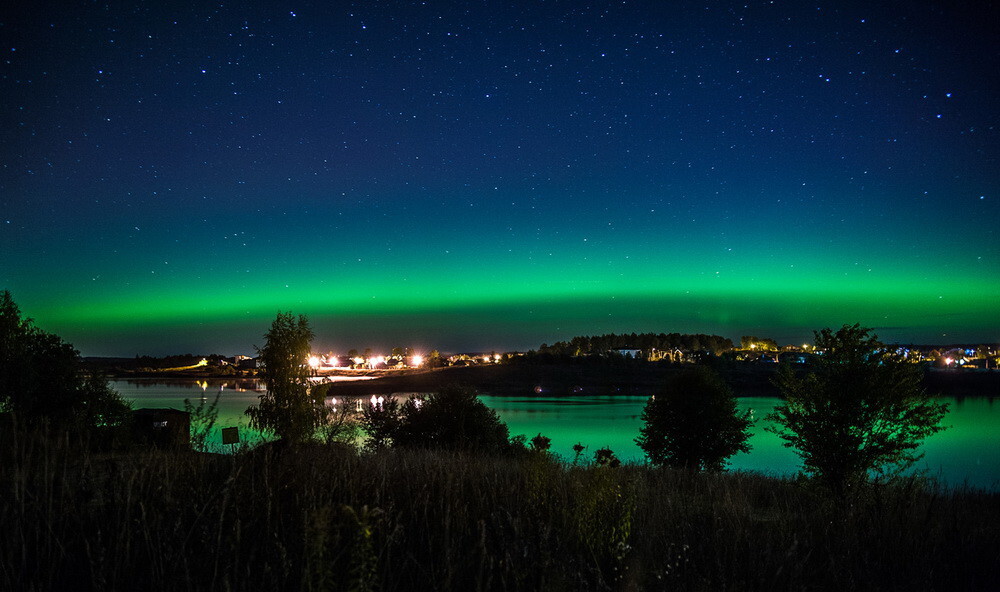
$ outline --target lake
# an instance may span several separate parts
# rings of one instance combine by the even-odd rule
[[[523,434],[530,438],[540,433],[552,439],[552,451],[568,459],[573,458],[572,446],[579,442],[587,447],[583,457],[590,459],[597,448],[608,447],[623,461],[643,461],[643,453],[634,442],[641,426],[640,416],[647,397],[523,397],[483,396],[482,400],[508,424],[511,434]],[[964,398],[947,397],[941,399],[950,405],[944,422],[950,428],[928,438],[923,445],[924,458],[916,466],[954,486],[965,484],[981,488],[1000,489],[1000,400],[989,398]],[[219,419],[212,440],[218,450],[222,450],[220,428],[238,425],[243,441],[261,437],[248,428],[244,411],[257,401],[263,387],[259,382],[248,380],[139,380],[112,380],[111,385],[136,407],[171,407],[183,410],[185,397],[196,405],[203,400],[210,402],[219,394]],[[755,471],[776,475],[790,475],[799,471],[798,457],[774,435],[763,430],[767,423],[763,418],[781,401],[772,397],[738,398],[740,410],[750,409],[756,421],[750,441],[752,452],[731,457],[730,469]],[[345,403],[356,406],[364,401],[353,400]]]

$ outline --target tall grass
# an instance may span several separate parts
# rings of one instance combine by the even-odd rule
[[[518,457],[488,457],[425,451],[394,451],[364,456],[344,447],[322,446],[283,451],[271,445],[233,456],[164,452],[94,453],[65,439],[15,434],[0,453],[0,585],[5,590],[657,590],[996,590],[1000,560],[1000,494],[969,491],[946,491],[913,481],[869,490],[838,502],[790,481],[749,474],[703,475],[628,465],[616,468],[567,466],[535,452]]]

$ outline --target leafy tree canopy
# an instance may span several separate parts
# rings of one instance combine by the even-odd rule
[[[401,405],[394,399],[387,399],[383,403],[373,405],[364,412],[362,423],[371,440],[373,447],[433,448],[488,451],[498,452],[508,447],[509,432],[505,423],[480,400],[474,390],[458,386],[449,386],[424,400],[417,398],[411,398]]]
[[[314,336],[305,316],[300,315],[297,319],[290,313],[279,313],[265,336],[265,345],[257,350],[267,390],[260,396],[259,405],[248,408],[246,412],[253,427],[273,433],[281,440],[295,443],[313,438],[326,419],[328,413],[321,391],[313,393],[309,379],[311,371],[307,363],[311,342]]]
[[[659,394],[647,402],[642,415],[644,424],[636,441],[653,464],[697,470],[721,470],[729,457],[739,452],[749,452],[749,428],[752,423],[748,412],[741,414],[737,411],[736,402],[730,389],[716,373],[707,367],[696,366],[670,377]]]
[[[742,336],[740,340],[741,345],[741,349],[754,349],[762,351],[778,351],[780,348],[776,341],[770,338],[762,338],[755,336]]]
[[[37,328],[31,319],[22,318],[20,310],[7,290],[0,293],[0,410],[13,412],[23,421],[28,423],[47,422],[65,429],[85,429],[124,426],[129,418],[129,405],[110,387],[103,377],[83,372],[79,353],[58,336]]]
[[[916,452],[924,438],[943,429],[940,422],[947,410],[946,405],[935,401],[920,387],[920,367],[907,361],[892,348],[887,348],[870,329],[857,325],[845,325],[836,331],[826,328],[815,334],[817,348],[826,352],[815,360],[814,370],[800,376],[788,367],[780,369],[776,382],[786,401],[768,417],[777,424],[769,429],[785,440],[785,446],[793,448],[802,460],[805,472],[838,494],[846,492],[848,488],[868,481],[869,477],[892,476],[910,466],[923,455]]]
[[[558,342],[552,345],[542,344],[539,349],[540,354],[573,355],[605,354],[610,351],[624,349],[637,349],[647,353],[654,349],[666,351],[676,349],[683,351],[710,351],[716,354],[732,349],[732,340],[717,335],[665,333],[609,334],[595,336],[577,336],[566,342]]]

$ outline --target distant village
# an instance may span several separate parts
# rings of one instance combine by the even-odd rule
[[[387,355],[375,353],[368,349],[360,353],[355,350],[339,355],[332,352],[311,354],[306,363],[318,373],[330,371],[345,371],[398,370],[506,363],[520,357],[550,356],[593,357],[651,362],[684,363],[698,363],[712,357],[738,362],[762,364],[806,364],[812,357],[824,354],[809,344],[779,346],[771,339],[742,341],[739,346],[719,351],[705,348],[657,348],[621,347],[599,351],[592,350],[567,352],[557,346],[543,345],[538,351],[482,352],[467,352],[444,355],[434,351],[426,355],[415,353],[411,350],[397,348]],[[1000,346],[993,344],[980,345],[944,346],[897,346],[897,352],[913,362],[940,369],[994,370],[1000,367]],[[204,363],[224,367],[228,366],[241,370],[255,370],[259,368],[258,358],[242,355],[225,358],[217,356],[206,358]]]
[[[433,350],[425,354],[409,348],[396,347],[384,353],[369,348],[362,350],[350,349],[346,353],[312,352],[304,362],[317,375],[331,374],[376,373],[461,366],[486,365],[554,358],[657,363],[698,363],[713,359],[759,365],[788,363],[805,364],[824,353],[810,344],[779,345],[773,339],[744,336],[737,345],[729,339],[714,335],[633,333],[577,337],[568,341],[541,345],[538,350],[497,352],[493,351],[465,352],[446,354]],[[184,354],[159,358],[144,356],[129,358],[87,358],[88,363],[107,371],[134,374],[184,373],[253,376],[261,368],[259,359],[246,355],[225,356]],[[937,370],[995,371],[1000,365],[1000,344],[965,345],[892,345],[904,358]]]
[[[524,355],[523,351],[500,354],[495,352],[483,353],[462,353],[442,357],[437,351],[426,356],[408,351],[386,355],[368,353],[360,354],[352,351],[344,355],[337,355],[332,352],[311,354],[306,361],[308,365],[315,370],[396,370],[420,368],[429,368],[478,364],[495,364],[510,356]],[[259,360],[242,354],[228,358],[206,359],[206,363],[214,363],[220,366],[232,366],[242,370],[259,368]]]

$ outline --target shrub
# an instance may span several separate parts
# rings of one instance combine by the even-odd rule
[[[58,336],[37,328],[30,319],[22,317],[8,290],[0,294],[0,410],[12,412],[25,424],[49,424],[56,429],[92,433],[102,438],[122,432],[130,420],[130,406],[109,385],[103,376],[83,372],[79,352]]]
[[[413,396],[400,406],[392,399],[373,405],[364,413],[363,424],[376,447],[389,446],[408,448],[434,448],[464,450],[501,451],[508,449],[508,429],[495,412],[482,403],[474,390],[459,386],[449,386],[424,400]]]
[[[706,367],[695,367],[672,376],[658,395],[648,401],[642,413],[643,427],[636,441],[653,464],[696,470],[721,470],[729,457],[739,452],[747,452],[751,449],[748,443],[750,425],[749,412],[738,414],[732,391],[715,372]]]
[[[784,446],[793,448],[803,461],[805,472],[836,493],[843,494],[848,488],[868,481],[870,475],[891,476],[910,466],[923,455],[915,452],[925,437],[941,430],[940,421],[946,412],[946,405],[934,401],[920,386],[921,375],[918,367],[884,345],[868,329],[856,324],[852,326],[845,325],[835,333],[828,328],[816,333],[816,347],[825,353],[815,361],[814,370],[803,376],[798,376],[787,367],[781,369],[775,382],[787,401],[768,417],[778,425],[768,429],[786,441]]]
[[[549,450],[551,446],[551,438],[544,436],[540,433],[534,437],[530,441],[532,451],[540,452],[544,452]]]

